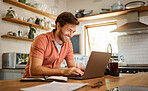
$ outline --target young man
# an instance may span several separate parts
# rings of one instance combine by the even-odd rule
[[[45,33],[47,34],[42,34],[36,37],[31,46],[29,57],[24,73],[22,78],[24,78],[30,76],[42,76],[43,74],[47,76],[60,75],[66,76],[73,75],[83,75],[83,72],[77,67],[75,65],[73,53],[73,48],[70,40],[73,36],[76,31],[76,25],[80,24],[79,23],[77,19],[69,12],[62,12],[57,18],[55,22],[56,24],[56,28],[51,32]],[[60,64],[61,64],[64,59],[65,59],[68,67],[67,69],[59,69]]]

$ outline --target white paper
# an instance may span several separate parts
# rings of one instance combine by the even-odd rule
[[[69,79],[67,77],[59,76],[51,76],[45,79],[49,80],[48,79],[63,81],[67,81]]]
[[[50,82],[52,83],[40,85],[32,87],[26,88],[22,88],[21,91],[72,91],[80,88],[87,85],[89,83],[71,83],[57,82]]]

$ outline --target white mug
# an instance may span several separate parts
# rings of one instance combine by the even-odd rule
[[[23,20],[23,17],[19,16],[18,19]]]

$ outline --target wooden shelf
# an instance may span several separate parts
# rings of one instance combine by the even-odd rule
[[[50,18],[55,20],[56,18],[56,16],[43,11],[36,8],[30,6],[22,3],[15,0],[4,0],[2,1],[16,6],[30,11],[34,12],[39,14]]]
[[[3,35],[0,37],[5,38],[16,39],[20,40],[31,41],[32,43],[33,39],[29,39],[24,37],[20,37],[9,35]]]
[[[50,24],[52,25],[50,26],[55,28],[57,26],[53,24]]]
[[[28,26],[29,26],[31,23],[32,27],[34,27],[48,31],[49,30],[51,29],[48,27],[44,27],[40,25],[28,22],[14,18],[4,17],[6,18],[2,18],[2,20],[6,20],[7,21],[16,23]]]
[[[144,6],[142,7],[141,7],[130,9],[118,11],[111,12],[100,14],[89,16],[84,17],[80,18],[76,18],[80,21],[84,21],[97,19],[104,18],[106,18],[116,16],[122,15],[132,11],[137,11],[141,12],[144,11],[148,11],[148,6]]]

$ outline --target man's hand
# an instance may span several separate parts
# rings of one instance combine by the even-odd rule
[[[83,75],[85,73],[83,72],[78,68],[74,67],[66,69],[63,69],[63,74],[64,76],[77,75]]]
[[[76,68],[77,68],[84,72],[85,70],[85,68],[80,68],[78,63],[76,63]]]

